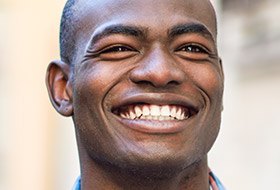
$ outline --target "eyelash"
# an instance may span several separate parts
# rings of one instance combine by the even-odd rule
[[[127,46],[121,45],[118,45],[114,46],[106,48],[105,49],[100,51],[99,53],[102,54],[110,53],[119,52],[132,51],[136,51],[132,48]]]
[[[137,53],[138,51],[134,48],[131,47],[131,46],[123,44],[116,44],[114,45],[108,46],[96,51],[91,50],[87,50],[87,54],[85,58],[85,60],[92,58],[99,58],[102,60],[110,60],[114,61],[125,59],[131,57]]]
[[[184,45],[177,49],[176,51],[183,51],[193,53],[209,54],[209,50],[206,48],[196,44],[186,44],[188,45]]]
[[[196,44],[190,44],[182,46],[175,51],[183,51],[192,53],[196,53],[209,54],[209,50]],[[134,49],[128,46],[120,45],[114,45],[116,46],[109,47],[102,50],[98,52],[98,54],[102,54],[118,52],[132,51],[136,51]]]
[[[88,52],[92,54],[91,55],[90,57],[99,57],[105,60],[118,60],[128,58],[134,55],[139,51],[127,45],[123,44],[114,44],[116,45],[106,47],[96,52]],[[190,44],[185,44],[176,49],[175,48],[175,52],[183,58],[185,59],[198,60],[207,59],[207,57],[212,57],[212,54],[211,54],[209,49],[201,45],[197,44],[189,43]]]

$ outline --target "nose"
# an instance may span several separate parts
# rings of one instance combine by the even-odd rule
[[[179,66],[169,53],[157,48],[142,59],[140,63],[137,66],[137,67],[132,70],[130,76],[130,80],[137,84],[141,83],[145,84],[149,84],[153,86],[158,88],[161,87],[165,87],[172,84],[178,85],[180,84],[184,81],[186,76],[184,72]]]

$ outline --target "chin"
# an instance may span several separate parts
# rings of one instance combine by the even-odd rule
[[[111,172],[116,170],[116,173],[120,173],[125,174],[139,178],[160,179],[166,179],[174,177],[182,172],[187,168],[191,167],[202,159],[204,155],[202,152],[196,152],[195,150],[187,151],[183,151],[175,153],[174,151],[161,151],[157,151],[146,153],[147,154],[142,153],[128,152],[129,151],[115,153],[113,152],[109,155],[105,155],[97,157],[91,156],[92,159],[100,165],[107,169]]]

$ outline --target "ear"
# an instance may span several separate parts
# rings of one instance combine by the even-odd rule
[[[72,90],[72,88],[70,80],[70,65],[65,63],[61,61],[56,60],[56,61],[51,62],[48,67],[46,75],[46,83],[48,91],[49,97],[54,107],[61,115],[66,116],[72,116],[73,114]]]
[[[224,89],[224,75],[223,62],[221,58],[219,58],[219,65],[222,79],[223,85],[223,91]],[[222,98],[222,102],[221,111],[225,110],[224,109],[223,100],[223,96]]]
[[[219,56],[219,66],[222,78],[223,82],[224,80],[224,75],[223,62],[221,58]]]

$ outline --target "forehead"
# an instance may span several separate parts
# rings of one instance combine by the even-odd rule
[[[84,34],[87,30],[93,31],[103,25],[125,24],[142,25],[154,29],[159,29],[164,30],[164,27],[168,27],[173,24],[173,25],[188,22],[197,22],[206,26],[215,37],[216,33],[216,22],[215,13],[209,0],[133,0],[79,0],[75,7],[75,17],[77,17],[78,22],[78,26]]]

